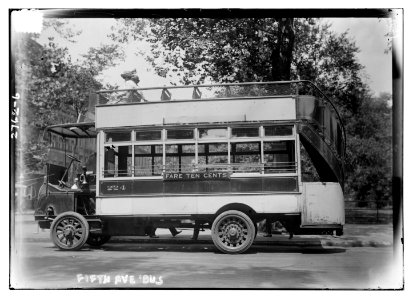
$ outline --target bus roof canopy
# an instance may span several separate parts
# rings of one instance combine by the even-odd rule
[[[83,123],[71,123],[48,126],[46,129],[46,132],[51,132],[59,135],[65,138],[96,138],[97,133],[95,127],[95,122],[87,122]]]

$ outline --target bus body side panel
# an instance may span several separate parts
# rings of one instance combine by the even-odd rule
[[[345,220],[344,205],[344,198],[340,183],[328,182],[323,183],[321,182],[308,182],[303,184],[303,198],[302,221],[303,226],[335,224],[344,225]]]
[[[171,101],[166,104],[162,102],[151,102],[129,105],[114,105],[100,106],[96,107],[96,128],[118,128],[130,126],[141,126],[159,124],[178,124],[208,122],[225,122],[265,120],[291,120],[296,118],[295,99],[291,97],[274,97],[276,98],[250,99],[218,99],[187,101]],[[123,116],[116,118],[112,116]]]
[[[263,213],[267,214],[276,213],[300,213],[300,205],[301,194],[273,194],[267,195],[263,194],[221,195],[202,196],[198,195],[162,197],[114,197],[96,198],[97,215],[145,215],[149,216],[154,215],[212,215],[225,205],[235,203],[241,203],[249,206],[257,213]]]
[[[44,215],[48,213],[48,208],[52,209],[51,213],[55,215],[68,211],[75,211],[75,192],[71,191],[50,191],[47,196],[41,197],[39,202],[35,210],[35,215]],[[53,187],[49,187],[49,189],[53,189]]]

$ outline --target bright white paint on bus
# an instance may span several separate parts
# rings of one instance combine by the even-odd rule
[[[218,99],[212,100],[178,101],[151,102],[122,105],[118,105],[96,106],[96,128],[120,128],[128,126],[139,126],[165,124],[176,124],[193,123],[216,122],[260,121],[271,120],[277,120],[279,121],[296,119],[296,112],[295,99],[291,97],[285,98],[266,98],[244,99]]]
[[[308,225],[327,224],[331,223],[336,224],[344,224],[345,219],[344,206],[344,197],[342,189],[339,183],[329,182],[324,183],[322,182],[307,182],[303,184],[303,200],[304,202],[302,214],[302,225]]]
[[[222,207],[227,204],[234,203],[242,203],[248,205],[258,213],[296,213],[300,212],[300,194],[275,194],[267,195],[263,194],[255,195],[237,194],[239,195],[219,195],[203,196],[195,195],[187,196],[165,197],[161,196],[157,197],[133,197],[97,198],[96,207],[98,215],[138,215],[143,214],[147,215],[172,214],[182,215],[191,214],[214,214]]]

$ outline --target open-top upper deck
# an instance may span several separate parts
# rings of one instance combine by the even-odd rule
[[[106,128],[186,124],[194,124],[263,121],[282,121],[289,120],[308,121],[323,138],[327,143],[334,147],[338,154],[342,156],[345,146],[345,132],[339,113],[329,98],[316,87],[311,81],[296,81],[262,82],[180,86],[152,87],[134,89],[104,90],[96,92],[96,128]],[[134,98],[132,93],[137,91],[144,96],[144,100]]]
[[[133,128],[142,127],[206,124],[217,124],[263,122],[269,121],[274,122],[294,121],[299,123],[299,131],[301,140],[315,151],[309,151],[317,160],[322,159],[326,160],[331,167],[336,170],[336,177],[343,179],[342,162],[345,151],[346,138],[343,124],[337,109],[328,97],[316,86],[311,81],[295,81],[263,82],[176,86],[139,88],[134,90],[127,89],[121,90],[103,90],[96,93],[96,130],[108,128],[112,129],[129,127]],[[129,93],[137,91],[144,96],[144,100],[134,99]]]

